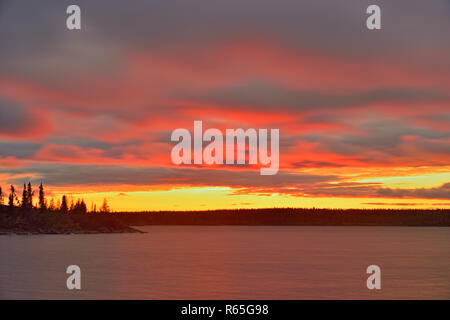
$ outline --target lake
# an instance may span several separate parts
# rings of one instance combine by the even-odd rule
[[[442,227],[325,227],[279,226],[150,226],[138,228],[149,233],[142,234],[50,235],[14,235],[0,236],[0,299],[450,299],[450,228]],[[66,268],[70,265],[78,265],[81,269],[82,290],[67,290],[66,285]],[[381,290],[368,290],[366,286],[366,267],[373,264],[381,267]]]

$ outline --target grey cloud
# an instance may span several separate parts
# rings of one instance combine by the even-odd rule
[[[417,137],[417,141],[410,141],[409,143],[429,152],[436,152],[443,153],[450,145],[444,140],[450,138],[450,132],[437,131],[432,129],[409,124],[403,121],[388,119],[376,119],[355,125],[357,129],[364,133],[331,135],[325,134],[315,133],[303,135],[302,139],[312,142],[319,142],[322,148],[341,154],[348,155],[359,155],[366,154],[367,151],[374,152],[386,152],[389,156],[402,155],[402,150],[396,148],[404,136],[411,135]]]
[[[405,198],[403,197],[415,198],[438,199],[450,199],[450,183],[446,183],[441,186],[434,188],[429,188],[407,189],[397,189],[383,188],[378,190],[378,194],[381,196],[392,197]]]
[[[87,137],[74,136],[64,139],[56,137],[52,137],[48,139],[48,142],[53,144],[60,145],[76,146],[85,149],[97,149],[103,151],[103,156],[108,157],[117,157],[125,153],[128,146],[140,145],[144,141],[135,139],[118,142],[107,142]]]
[[[340,167],[344,166],[344,165],[337,163],[325,161],[313,161],[303,160],[305,161],[300,161],[294,162],[291,164],[295,167],[300,168],[306,168],[313,167],[311,168],[324,167]]]
[[[360,196],[370,197],[375,195],[376,191],[379,187],[379,183],[368,183],[344,182],[346,183],[333,184],[329,184],[325,183],[316,185],[310,188],[302,188],[301,191],[309,195],[315,195],[338,196],[349,196],[356,197]]]
[[[374,205],[386,205],[407,206],[411,206],[424,205],[424,203],[394,203],[376,202],[370,202],[368,203],[363,203],[361,204]]]
[[[106,73],[117,72],[117,68],[120,64],[120,56],[121,48],[116,44],[108,43],[106,35],[102,35],[94,29],[86,31],[90,15],[87,3],[83,6],[82,17],[84,32],[69,32],[66,27],[66,7],[73,3],[69,1],[12,1],[4,0],[0,14],[0,40],[2,47],[0,54],[0,70],[4,73],[29,80],[42,81],[46,82],[51,81],[59,86],[59,82],[67,76],[81,75],[88,73]]]
[[[208,92],[193,94],[186,94],[185,98],[191,99],[195,101],[203,101],[221,104],[227,107],[236,107],[240,108],[250,106],[255,109],[271,109],[276,108],[282,110],[295,111],[323,109],[329,109],[351,107],[363,107],[374,103],[387,102],[394,102],[401,103],[444,100],[449,98],[446,93],[434,90],[430,90],[407,88],[389,88],[333,94],[311,91],[299,91],[287,90],[270,84],[258,82],[250,82],[246,84],[232,87],[213,89]]]
[[[82,32],[68,32],[65,28],[65,8],[73,2],[66,0],[47,0],[35,1],[11,0],[2,2],[2,10],[0,14],[0,40],[2,44],[0,67],[2,71],[24,76],[64,77],[67,72],[78,74],[84,72],[119,72],[118,63],[127,50],[137,50],[141,48],[155,48],[169,44],[188,45],[215,42],[219,39],[228,39],[234,36],[249,36],[254,38],[269,37],[300,50],[305,48],[331,52],[352,57],[362,56],[377,59],[381,56],[417,62],[442,72],[450,70],[450,43],[445,39],[450,39],[449,3],[444,0],[422,0],[377,1],[383,9],[383,29],[375,33],[365,29],[366,7],[374,1],[364,0],[343,1],[323,0],[295,1],[285,0],[236,0],[220,1],[198,0],[106,1],[77,0],[77,4],[82,8]],[[431,48],[440,54],[432,59],[423,59],[423,48]]]
[[[39,143],[28,142],[14,141],[0,141],[0,157],[5,157],[12,156],[18,158],[28,158],[34,155],[43,145]]]
[[[384,198],[407,198],[430,199],[450,199],[450,183],[445,183],[439,187],[431,188],[401,189],[382,188],[380,183],[369,183],[343,182],[336,184],[332,184],[325,182],[321,183],[320,182],[309,186],[301,186],[284,190],[285,193],[295,196],[302,196],[306,195],[313,196],[349,196],[353,197]]]
[[[276,193],[288,194],[294,196],[339,196],[366,197],[401,198],[446,199],[450,199],[450,182],[435,188],[399,189],[382,188],[380,183],[369,183],[343,182],[339,176],[306,174],[283,171],[272,177],[260,176],[259,171],[241,170],[222,170],[175,167],[147,167],[86,165],[78,164],[46,163],[36,163],[25,167],[4,169],[0,168],[0,173],[7,173],[12,177],[6,182],[16,184],[31,180],[36,184],[42,180],[47,185],[54,186],[77,185],[140,185],[144,186],[159,185],[226,186],[237,188],[233,192],[237,194],[258,194],[262,195]]]
[[[417,139],[419,140],[415,141],[415,145],[421,149],[419,150],[422,150],[428,153],[439,154],[450,155],[450,142],[449,142],[445,140],[440,141],[427,139]]]
[[[20,168],[9,168],[5,171],[0,168],[0,173],[4,172],[13,176],[18,174],[21,178],[12,178],[9,183],[23,183],[23,176],[28,174],[35,177],[33,179],[45,181],[46,184],[55,186],[70,185],[113,185],[117,184],[134,185],[182,185],[188,184],[196,186],[217,186],[246,187],[279,187],[303,184],[307,185],[320,182],[336,180],[340,177],[329,175],[325,176],[308,174],[298,174],[287,172],[280,172],[276,175],[269,177],[260,175],[259,170],[252,171],[243,169],[237,170],[225,170],[163,167],[149,167],[85,165],[77,164],[47,163],[42,163]]]
[[[49,144],[50,143],[60,145],[71,145],[89,149],[90,148],[105,150],[108,150],[112,145],[113,144],[102,141],[86,137],[74,137],[66,139],[64,139],[56,137],[52,137],[48,139]]]
[[[394,205],[397,206],[416,206],[421,205],[421,206],[425,205],[432,206],[442,206],[442,207],[446,206],[450,206],[450,203],[420,203],[416,202],[412,203],[406,203],[402,202],[398,203],[380,202],[371,202],[367,203],[360,203],[362,204],[371,205],[390,206]]]
[[[12,101],[0,97],[0,132],[17,133],[27,128],[27,126],[32,124],[32,120],[29,115],[26,109],[22,105]]]
[[[434,114],[426,116],[425,117],[426,119],[430,119],[430,120],[447,124],[450,123],[450,113],[447,113],[443,114]]]

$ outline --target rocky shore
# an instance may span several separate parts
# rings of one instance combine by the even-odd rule
[[[77,214],[41,212],[37,210],[21,210],[17,209],[12,211],[4,210],[0,211],[0,235],[16,234],[21,235],[56,234],[89,234],[112,233],[144,233],[124,222],[114,215],[109,213],[105,214],[93,214],[91,213]]]
[[[24,229],[20,228],[6,229],[0,229],[0,235],[40,235],[63,234],[67,235],[72,234],[97,234],[112,233],[116,234],[123,233],[146,233],[140,230],[130,227],[124,227],[122,228],[100,228],[95,230],[91,229],[90,230],[74,229],[54,229],[56,228],[44,229],[40,228],[34,229]]]

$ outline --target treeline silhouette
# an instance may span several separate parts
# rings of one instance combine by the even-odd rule
[[[157,225],[260,225],[295,226],[450,226],[450,209],[325,209],[283,208],[198,211],[118,212],[112,213],[105,198],[102,206],[97,210],[94,204],[89,211],[84,200],[80,199],[68,201],[66,194],[55,204],[53,197],[48,204],[42,182],[39,186],[36,205],[33,200],[35,192],[30,182],[24,185],[21,199],[17,196],[15,187],[11,184],[6,204],[5,196],[0,186],[0,233],[91,233],[140,232],[130,226]]]
[[[118,212],[113,214],[126,224],[135,226],[150,225],[258,225],[299,226],[450,226],[450,209],[338,209],[298,208],[269,208],[267,209],[240,209],[205,211],[187,211],[133,212]]]
[[[92,205],[90,210],[87,209],[87,205],[83,199],[69,200],[65,194],[56,204],[53,198],[48,202],[46,198],[43,184],[40,182],[37,198],[37,204],[33,203],[35,192],[30,182],[23,186],[22,196],[18,198],[15,186],[11,184],[7,198],[0,185],[0,233],[83,233],[114,232],[137,232],[111,214],[111,210],[105,198],[102,205],[97,211],[96,204]]]
[[[14,208],[20,208],[29,211],[29,210],[38,209],[42,212],[63,213],[83,214],[84,213],[107,213],[111,212],[110,208],[105,197],[102,205],[97,212],[96,204],[92,204],[90,212],[88,210],[84,199],[77,199],[76,201],[72,198],[70,204],[67,196],[63,195],[60,201],[55,204],[54,199],[51,199],[49,204],[46,198],[43,183],[41,182],[39,186],[38,199],[37,205],[33,205],[33,199],[35,192],[30,181],[28,184],[24,184],[21,198],[18,197],[14,185],[10,185],[9,194],[7,198],[9,211],[20,212]],[[5,202],[5,193],[4,195],[1,185],[0,188],[0,205],[3,206]]]

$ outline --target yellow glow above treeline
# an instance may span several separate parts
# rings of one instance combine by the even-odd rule
[[[276,194],[268,196],[241,194],[233,194],[233,190],[229,188],[191,188],[187,189],[175,189],[167,191],[142,191],[120,192],[95,192],[71,194],[74,198],[83,198],[90,208],[91,203],[96,203],[98,208],[105,197],[114,211],[143,211],[166,210],[203,210],[249,208],[285,207],[324,208],[438,208],[450,208],[450,200],[447,204],[444,200],[410,199],[361,198],[327,197],[300,197]],[[55,197],[60,197],[64,192],[60,194],[55,192]]]

